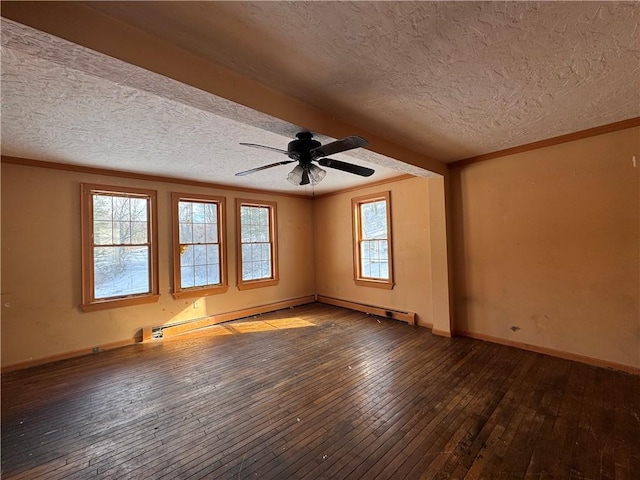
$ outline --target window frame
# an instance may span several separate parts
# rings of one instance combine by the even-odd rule
[[[237,249],[236,262],[237,289],[242,290],[271,286],[279,284],[278,253],[277,222],[277,202],[236,198],[236,245]],[[271,270],[272,276],[266,279],[246,280],[242,280],[242,258],[241,211],[242,206],[269,208],[269,226],[271,253]]]
[[[387,289],[393,289],[394,283],[392,235],[391,212],[391,194],[389,190],[384,192],[371,194],[352,198],[353,251],[354,281],[357,285],[371,287]],[[362,234],[361,205],[385,200],[386,204],[387,229],[388,259],[389,279],[379,279],[362,276],[361,253],[361,246],[363,241]]]
[[[172,247],[173,269],[173,297],[177,299],[182,298],[198,297],[224,293],[228,290],[227,262],[226,249],[226,198],[221,196],[172,192]],[[218,240],[220,255],[220,284],[181,288],[181,282],[180,248],[179,225],[179,201],[192,201],[198,203],[213,203],[217,204]]]
[[[157,191],[153,190],[128,187],[81,183],[81,292],[82,302],[80,306],[82,311],[87,312],[158,302],[160,296],[158,274]],[[94,250],[96,246],[93,242],[94,237],[93,206],[93,197],[98,194],[102,194],[132,198],[146,198],[148,207],[147,220],[147,236],[149,248],[149,292],[102,299],[95,299],[94,266]]]

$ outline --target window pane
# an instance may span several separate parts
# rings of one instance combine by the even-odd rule
[[[241,227],[241,242],[244,243],[250,242],[252,237],[251,232],[251,226],[249,225],[244,225],[244,223]]]
[[[112,196],[100,195],[93,195],[93,216],[94,220],[105,220],[112,221]]]
[[[206,263],[206,246],[204,245],[195,245],[193,246],[194,258],[194,265],[205,265]]]
[[[388,280],[389,278],[389,266],[388,262],[385,261],[380,263],[380,267],[379,278],[382,279]]]
[[[363,277],[379,279],[389,279],[388,240],[368,240],[361,243],[361,250],[360,261],[362,270],[361,274]]]
[[[387,238],[387,221],[386,200],[379,201],[361,204],[361,214],[362,236],[363,239]]]
[[[248,262],[247,263],[243,263],[242,268],[242,277],[243,281],[250,280],[253,278],[252,275],[253,271],[252,270],[252,264]]]
[[[181,246],[182,250],[180,257],[180,262],[181,266],[190,266],[194,265],[194,250],[193,246],[186,245]]]
[[[112,244],[113,239],[112,220],[104,221],[94,220],[93,228],[94,238],[94,244],[99,245],[108,245]]]
[[[218,241],[218,232],[217,223],[206,223],[204,227],[205,229],[205,242],[208,243],[217,243]]]
[[[388,252],[388,241],[386,240],[382,240],[379,242],[380,246],[380,258],[383,260],[387,260],[389,259]]]
[[[361,266],[361,271],[362,269],[361,275],[365,277],[371,277],[370,260],[368,256],[368,250],[364,244],[361,249],[361,256],[360,260]]]
[[[127,197],[113,196],[113,221],[126,221],[128,222],[131,218],[130,213],[130,199]]]
[[[243,263],[250,262],[251,260],[251,249],[252,245],[250,244],[245,244],[243,245],[242,246],[242,261]]]
[[[270,259],[266,261],[262,262],[262,268],[261,273],[262,277],[260,278],[270,278],[272,277],[271,264]]]
[[[214,264],[212,265],[208,265],[207,268],[207,283],[212,285],[221,283],[220,276],[220,268],[219,264]]]
[[[212,223],[217,224],[218,220],[218,205],[215,203],[204,203],[204,217],[206,223]]]
[[[262,267],[260,262],[256,262],[252,263],[252,271],[251,278],[254,279],[259,279],[263,278],[262,275]]]
[[[182,266],[181,269],[181,288],[189,288],[195,286],[195,272],[193,266]]]
[[[193,235],[192,242],[195,243],[205,243],[205,231],[204,224],[200,223],[194,223],[193,226]]]
[[[256,213],[256,224],[264,226],[269,224],[269,221],[268,208],[262,207],[257,207],[255,211]]]
[[[245,242],[249,241],[250,232],[251,224],[251,219],[252,207],[241,206],[240,210],[241,214],[241,242]]]
[[[270,240],[269,226],[267,225],[263,225],[265,226],[257,226],[254,234],[255,236],[255,241],[262,242],[269,242]]]
[[[126,221],[113,221],[113,244],[131,244],[131,235],[130,222]]]
[[[378,261],[373,260],[370,265],[371,271],[371,275],[369,275],[373,278],[379,278],[380,274],[380,266]]]
[[[149,247],[136,247],[120,246],[118,247],[94,247],[94,298],[99,299],[145,293],[150,293],[149,276]]]
[[[131,221],[136,221],[147,222],[148,218],[148,203],[147,199],[141,198],[130,198],[130,209]]]
[[[249,214],[248,218],[248,222],[251,224],[256,224],[258,219],[257,214],[257,207],[244,207],[248,209]]]
[[[256,262],[260,262],[262,259],[262,249],[263,245],[257,244],[255,244],[250,247],[252,247],[251,252],[251,261]]]
[[[193,210],[192,215],[192,222],[195,224],[200,224],[204,223],[205,219],[204,214],[204,204],[202,203],[198,203],[192,202],[192,206]]]
[[[182,244],[193,243],[193,239],[192,224],[190,223],[179,223],[179,242]]]
[[[206,264],[216,264],[220,263],[220,252],[219,245],[206,245]]]
[[[131,244],[142,244],[148,242],[148,225],[146,221],[132,221],[130,225],[131,231]]]
[[[192,223],[192,205],[190,202],[186,202],[180,201],[178,205],[178,214],[180,223]]]
[[[195,286],[202,286],[207,285],[207,269],[205,265],[197,265],[193,268],[195,268]]]

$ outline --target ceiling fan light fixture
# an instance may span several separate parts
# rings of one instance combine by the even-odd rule
[[[236,173],[235,176],[243,176],[282,165],[298,162],[297,166],[287,175],[287,180],[294,185],[299,186],[311,184],[315,185],[324,179],[327,172],[311,162],[316,162],[321,166],[365,177],[373,175],[373,169],[330,158],[326,156],[366,146],[368,142],[363,137],[351,136],[322,145],[319,141],[314,140],[311,132],[305,131],[296,134],[296,140],[289,142],[286,150],[250,143],[241,143],[241,145],[273,151],[287,155],[291,159],[254,168]]]
[[[287,179],[289,182],[296,186],[309,184],[314,185],[318,184],[326,176],[326,171],[313,164],[301,165],[299,164],[288,174]]]
[[[298,165],[288,174],[287,179],[287,181],[294,185],[300,185],[302,180],[303,172],[303,168],[299,165]]]
[[[312,184],[314,185],[318,183],[323,180],[326,175],[326,171],[322,169],[314,164],[310,164],[309,167],[309,176]]]

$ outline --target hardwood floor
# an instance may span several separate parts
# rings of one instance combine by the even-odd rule
[[[314,304],[215,327],[153,344],[128,347],[6,374],[2,378],[2,476],[6,479],[198,479],[320,479],[432,479],[436,478],[541,479],[640,479],[640,377],[465,338],[450,339],[432,336],[427,330],[334,307]]]

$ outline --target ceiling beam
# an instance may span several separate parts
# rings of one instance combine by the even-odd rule
[[[369,142],[368,149],[385,156],[443,175],[449,171],[447,165],[384,139],[367,131],[367,125],[351,125],[330,114],[245,77],[229,69],[120,21],[77,2],[3,2],[1,16],[45,32],[128,63],[165,76],[274,117],[316,132],[336,138],[357,134],[366,137]]]

